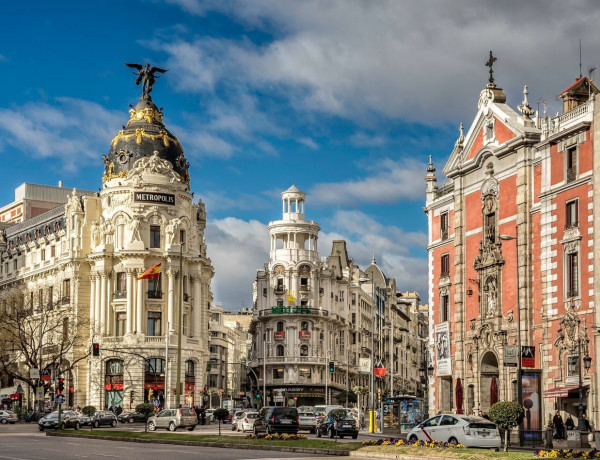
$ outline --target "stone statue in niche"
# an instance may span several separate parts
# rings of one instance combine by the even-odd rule
[[[103,234],[105,244],[113,244],[113,240],[114,228],[111,222],[107,221],[101,226],[101,230]]]
[[[497,290],[496,281],[494,277],[490,277],[487,282],[487,304],[486,317],[492,317],[496,315],[497,303]]]
[[[93,248],[97,247],[100,243],[101,239],[100,229],[98,224],[97,222],[93,222],[91,226],[91,230],[92,246]]]
[[[131,242],[137,241],[141,241],[141,236],[139,231],[140,221],[138,216],[134,216],[130,224],[131,238]]]
[[[176,218],[169,221],[166,227],[166,234],[167,242],[169,245],[173,245],[175,241],[175,237],[178,232],[181,222],[179,219]]]

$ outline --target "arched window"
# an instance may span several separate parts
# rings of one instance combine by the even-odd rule
[[[283,357],[284,355],[284,346],[282,345],[277,345],[276,350],[276,356],[279,357]]]
[[[123,361],[119,359],[111,359],[106,362],[106,375],[123,375]]]
[[[306,345],[302,345],[300,348],[300,356],[308,356],[308,346]]]
[[[150,358],[146,360],[145,369],[146,374],[157,375],[164,373],[164,359],[160,358]]]
[[[304,331],[308,331],[309,329],[309,322],[307,321],[302,321],[300,327],[301,330]]]
[[[278,323],[277,321],[277,326],[276,332],[280,332],[284,331],[284,323],[283,321],[279,321]]]
[[[186,377],[191,376],[195,376],[195,365],[194,361],[190,360],[186,361]]]

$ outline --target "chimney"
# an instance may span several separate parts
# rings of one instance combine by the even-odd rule
[[[58,187],[62,188],[63,186],[63,182],[61,179],[58,183]]]

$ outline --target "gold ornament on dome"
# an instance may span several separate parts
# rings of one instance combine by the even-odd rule
[[[149,134],[142,128],[137,128],[134,133],[129,134],[125,134],[123,130],[119,131],[111,143],[113,146],[121,139],[126,140],[135,137],[137,144],[141,144],[143,138],[147,138],[153,140],[161,139],[163,142],[163,146],[168,147],[172,143],[178,146],[183,152],[183,148],[177,139],[171,136],[169,136],[166,130],[161,130],[157,135]]]
[[[108,167],[103,176],[102,181],[104,183],[113,179],[118,178],[126,178],[127,176],[127,171],[122,171],[116,174],[114,172],[114,162],[111,162]]]
[[[130,121],[140,121],[143,119],[148,123],[157,122],[162,124],[163,113],[152,108],[148,107],[141,110],[129,109],[130,117]]]

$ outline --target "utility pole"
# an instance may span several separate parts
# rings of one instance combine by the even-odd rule
[[[166,345],[165,350],[165,367],[164,394],[165,409],[169,408],[168,376],[169,349],[169,329],[170,325],[167,320],[166,326],[165,341]]]

